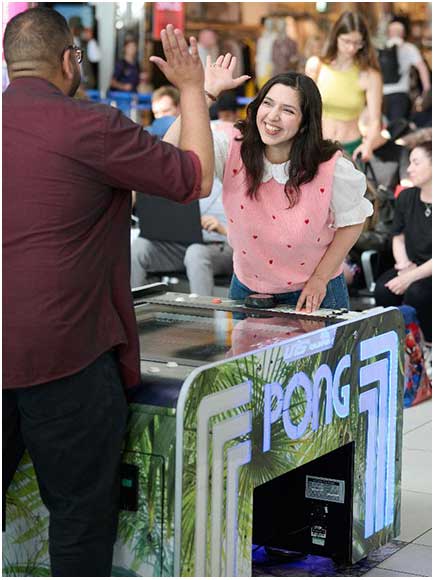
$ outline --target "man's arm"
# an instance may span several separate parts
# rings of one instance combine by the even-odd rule
[[[200,197],[207,197],[211,190],[214,173],[214,162],[213,145],[208,111],[204,91],[204,74],[198,51],[197,42],[194,37],[190,37],[190,50],[180,30],[174,29],[172,25],[168,25],[161,33],[162,44],[166,60],[154,56],[150,58],[160,69],[169,81],[180,90],[180,100],[181,118],[179,147],[185,151],[193,151],[199,158],[202,170],[201,191]]]

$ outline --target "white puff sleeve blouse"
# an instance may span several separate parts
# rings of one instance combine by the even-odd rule
[[[331,207],[334,217],[333,227],[338,228],[363,223],[367,217],[373,214],[373,205],[364,197],[366,190],[366,178],[364,174],[355,168],[352,162],[341,156],[337,161],[334,168],[333,189],[331,201]],[[229,135],[223,131],[213,130],[215,157],[215,174],[222,182],[230,143]],[[264,158],[265,167],[262,182],[266,182],[273,179],[284,186],[288,179],[288,162],[280,164],[273,164]]]

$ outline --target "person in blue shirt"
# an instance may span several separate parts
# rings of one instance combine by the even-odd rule
[[[147,239],[140,234],[132,243],[131,254],[131,287],[135,288],[146,284],[148,273],[171,272],[185,272],[189,281],[191,292],[204,296],[212,296],[214,289],[214,276],[219,275],[232,274],[232,250],[226,239],[226,221],[222,201],[222,182],[215,177],[211,194],[208,198],[199,200],[201,219],[201,223],[203,230],[203,244],[198,243],[187,245],[183,243],[154,241]],[[218,116],[226,121],[217,120],[211,123],[217,125],[237,120],[237,112],[233,102],[228,101],[228,107],[226,101],[220,104]],[[176,117],[172,115],[158,117],[147,130],[153,134],[162,137]],[[143,207],[143,194],[137,192],[135,207],[136,214],[141,224],[141,212],[146,211]],[[153,108],[156,103],[153,97]]]

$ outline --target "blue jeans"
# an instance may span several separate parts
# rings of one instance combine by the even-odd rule
[[[327,283],[327,291],[325,297],[322,302],[320,307],[330,309],[339,309],[343,308],[350,309],[349,297],[344,275],[341,274]],[[255,293],[239,281],[235,274],[233,275],[229,291],[229,298],[236,300],[243,300],[249,295]],[[276,301],[281,304],[287,304],[295,306],[301,293],[301,290],[297,291],[279,294],[275,294]]]

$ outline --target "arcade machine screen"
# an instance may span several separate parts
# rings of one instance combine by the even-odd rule
[[[137,316],[140,342],[141,358],[162,362],[171,361],[190,366],[198,366],[255,351],[263,347],[307,333],[324,328],[326,321],[293,314],[285,317],[267,313],[243,314],[220,310],[170,308],[163,310],[161,306],[147,305]]]

